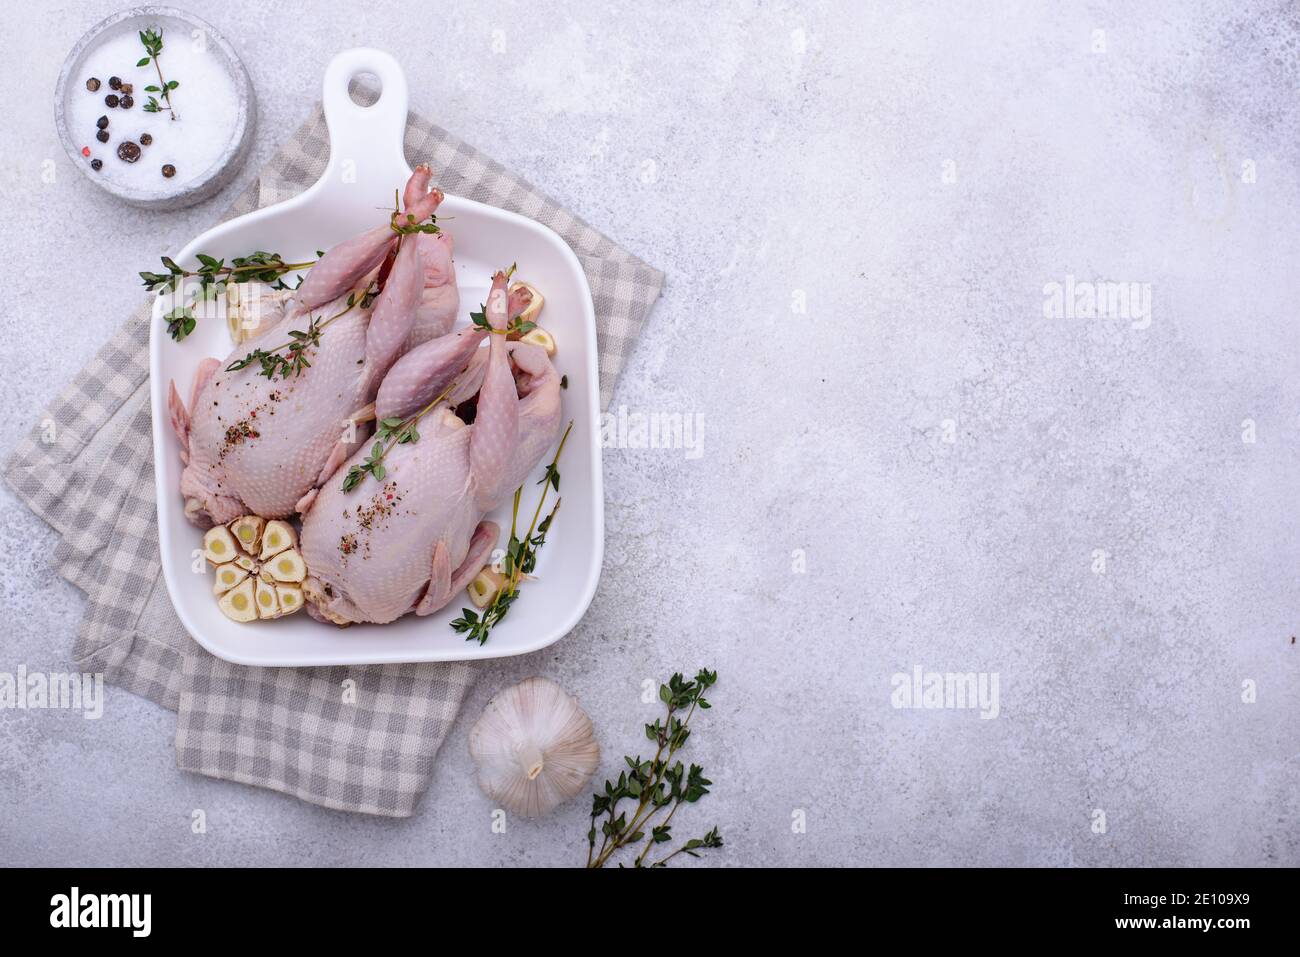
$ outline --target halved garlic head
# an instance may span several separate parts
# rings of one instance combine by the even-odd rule
[[[305,563],[296,548],[296,533],[289,523],[277,520],[267,521],[255,515],[244,515],[227,524],[209,530],[204,536],[204,554],[216,568],[213,591],[219,598],[219,607],[228,617],[240,622],[276,618],[298,611],[304,604],[300,585],[307,573]]]
[[[517,318],[522,322],[536,322],[544,305],[544,298],[537,288],[525,282],[518,281],[509,285],[507,292],[512,297],[517,297],[525,290],[529,297],[527,304]],[[512,316],[508,318],[512,322],[516,317]]]
[[[226,615],[236,621],[243,622],[251,621],[257,619],[257,610],[255,604],[254,584],[252,579],[245,579],[243,582],[220,598],[219,606]]]
[[[261,541],[260,559],[264,561],[274,555],[282,551],[297,546],[296,533],[291,525],[279,520],[272,520],[266,524]]]
[[[495,571],[489,566],[485,566],[476,577],[472,580],[467,588],[467,592],[471,602],[478,608],[485,608],[495,600],[505,583],[505,576]]]
[[[557,345],[553,336],[546,330],[539,326],[534,328],[521,336],[520,341],[540,346],[544,349],[549,357],[554,357],[557,350]]]

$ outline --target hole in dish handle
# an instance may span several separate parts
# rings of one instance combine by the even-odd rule
[[[344,179],[365,182],[373,177],[399,179],[397,183],[386,184],[384,188],[400,187],[406,166],[403,147],[409,98],[405,74],[391,55],[373,48],[354,48],[339,53],[328,64],[324,75],[322,101],[330,143],[330,155],[326,175],[336,174]],[[379,99],[369,106],[359,106],[352,98],[349,88],[353,80],[364,74],[371,74],[379,80]]]

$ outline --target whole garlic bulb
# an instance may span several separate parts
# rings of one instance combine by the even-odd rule
[[[579,793],[585,786],[599,763],[599,751],[591,722],[574,697],[550,679],[533,676],[495,695],[469,733],[469,751],[477,766],[480,789],[508,811],[530,817],[544,815]]]

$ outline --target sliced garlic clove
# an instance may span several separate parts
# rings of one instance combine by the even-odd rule
[[[238,557],[239,551],[234,538],[225,526],[216,526],[205,533],[203,543],[205,556],[215,566],[233,561]]]
[[[255,592],[253,579],[247,577],[243,582],[220,598],[219,607],[226,616],[238,622],[247,622],[257,619],[257,611],[255,603]]]
[[[228,283],[225,288],[227,329],[234,343],[239,344],[250,341],[279,319],[284,311],[279,307],[282,301],[282,293],[271,291],[260,283]]]
[[[286,522],[278,520],[272,520],[266,524],[262,539],[260,557],[263,561],[287,549],[295,547],[297,543],[296,534],[292,526]]]
[[[505,576],[487,566],[472,580],[467,588],[468,595],[472,603],[479,609],[485,608],[495,600],[505,583]]]
[[[508,294],[516,294],[521,290],[527,290],[531,297],[530,301],[517,318],[522,322],[536,322],[544,305],[544,297],[536,288],[530,284],[522,282],[514,282],[508,288]],[[515,317],[508,317],[512,322]]]
[[[238,566],[234,561],[217,567],[213,589],[214,594],[221,595],[233,588],[249,576],[249,571]]]
[[[255,584],[255,594],[256,610],[258,618],[267,619],[279,617],[279,603],[276,590],[274,585],[258,578]]]
[[[279,582],[301,583],[305,579],[307,570],[304,562],[297,549],[291,549],[274,556],[263,565],[263,572]]]
[[[306,601],[310,601],[313,605],[313,617],[333,623],[341,627],[347,627],[354,622],[331,610],[330,605],[333,599],[333,593],[328,584],[323,584],[317,579],[313,577],[305,580],[302,587],[303,596]]]
[[[255,559],[249,555],[241,554],[235,559],[234,564],[248,572],[253,573],[257,572],[259,566]]]
[[[520,341],[540,346],[544,349],[549,357],[554,357],[557,351],[557,345],[553,336],[547,331],[539,326],[520,336]]]
[[[331,594],[326,592],[325,587],[316,577],[310,577],[303,582],[302,587],[305,599],[322,606],[327,605],[331,599]]]
[[[256,555],[266,522],[261,517],[254,515],[246,515],[236,519],[227,526],[243,550],[251,555]]]
[[[303,592],[301,587],[295,585],[277,584],[275,588],[280,610],[280,615],[288,615],[298,611],[303,607]]]

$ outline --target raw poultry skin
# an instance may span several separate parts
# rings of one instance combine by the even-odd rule
[[[487,563],[501,531],[482,517],[520,486],[559,437],[562,413],[559,375],[542,348],[471,328],[408,352],[390,371],[375,402],[377,418],[408,418],[452,386],[451,394],[420,417],[418,442],[392,445],[385,454],[383,481],[368,476],[351,493],[342,491],[342,480],[349,467],[362,464],[371,449],[360,449],[320,491],[303,520],[301,548],[310,573],[304,586],[313,616],[339,624],[392,621],[413,610],[424,616],[443,608]],[[493,329],[505,330],[508,309],[504,274],[497,273],[485,311]],[[453,408],[478,392],[475,422],[467,425],[454,415]],[[490,340],[488,348],[478,348],[484,336]]]
[[[270,308],[284,311],[280,320],[265,322],[255,338],[236,347],[225,360],[205,359],[199,366],[188,411],[172,383],[168,403],[172,425],[182,445],[181,489],[187,517],[201,527],[227,522],[247,512],[267,518],[288,518],[367,437],[371,405],[383,376],[405,350],[449,331],[458,307],[450,236],[415,233],[404,237],[374,303],[346,308],[350,294],[359,299],[380,272],[399,235],[386,223],[333,247],[311,270],[291,298],[271,297]],[[311,318],[323,321],[343,312],[321,331],[320,344],[307,349],[310,366],[294,376],[266,378],[257,362],[237,371],[226,371],[230,364],[258,348],[271,350],[290,341],[289,331],[306,329]],[[421,223],[437,209],[443,194],[428,190],[432,172],[420,165],[406,186],[405,213]]]

